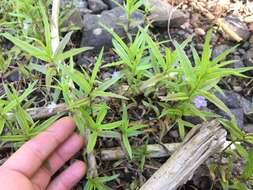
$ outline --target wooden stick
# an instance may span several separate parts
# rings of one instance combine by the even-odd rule
[[[35,120],[46,118],[61,112],[63,112],[67,110],[67,105],[63,103],[59,104],[58,104],[52,107],[50,106],[34,108],[31,108],[26,110],[29,115]],[[14,118],[14,114],[12,113],[8,113],[7,116],[10,120]]]
[[[222,149],[222,145],[226,142],[226,131],[220,126],[218,122],[214,120],[214,121],[204,123],[193,129],[189,132],[184,141],[177,151],[163,164],[161,168],[157,171],[153,175],[139,190],[175,190],[189,180],[192,176],[195,170],[209,157]]]
[[[170,155],[174,152],[176,151],[176,150],[180,145],[180,143],[173,143],[169,144],[165,144],[161,145],[159,144],[155,144],[147,145],[147,151],[149,152],[148,157],[151,158],[157,158],[166,157]],[[100,152],[100,156],[101,160],[107,161],[118,160],[123,159],[127,157],[125,153],[122,149],[121,147],[114,147],[116,148],[102,149]]]
[[[147,145],[147,151],[150,153],[146,156],[149,158],[159,158],[171,156],[182,144],[180,143],[167,143],[162,145],[160,144],[151,144]],[[104,148],[100,150],[100,156],[101,160],[106,161],[113,161],[122,159],[127,158],[126,154],[125,153],[121,147],[115,147],[111,148]],[[224,149],[231,144],[231,141],[226,141],[222,149]],[[138,147],[135,149],[141,148],[143,147]]]
[[[59,31],[59,18],[60,4],[60,0],[53,0],[52,10],[51,25],[51,36],[52,53],[55,54],[60,42]]]

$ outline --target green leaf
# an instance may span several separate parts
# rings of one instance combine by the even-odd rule
[[[165,108],[167,109],[163,110],[159,118],[161,118],[165,116],[172,116],[170,115],[175,116],[180,116],[184,113],[179,109],[175,108]]]
[[[48,56],[49,54],[51,58],[52,54],[51,40],[51,36],[50,27],[48,20],[48,18],[45,7],[44,6],[41,1],[42,0],[39,0],[39,7],[41,15],[42,15],[42,19],[44,27],[44,31],[46,43],[47,50]]]
[[[99,177],[99,180],[104,183],[107,182],[112,181],[116,179],[121,175],[117,174],[116,175],[110,176]]]
[[[66,59],[71,58],[69,57],[74,57],[74,56],[89,50],[94,49],[90,47],[85,47],[81,48],[78,48],[72,49],[63,53],[62,53],[55,55],[54,60],[53,58],[54,62],[63,61]]]
[[[26,113],[24,109],[19,105],[18,107],[17,105],[16,112],[15,116],[18,123],[21,129],[24,129],[25,134],[28,134],[30,131],[30,124],[31,123],[27,122],[32,120],[30,116],[29,117],[28,113]]]
[[[234,140],[238,140],[243,141],[244,137],[244,133],[242,131],[237,125],[234,121],[230,121],[223,119],[219,119],[219,122],[230,132],[232,137]]]
[[[179,129],[179,134],[181,139],[183,140],[185,136],[185,128],[184,124],[181,119],[178,119],[177,121]]]
[[[4,36],[4,37],[9,40],[17,46],[22,50],[29,54],[31,56],[33,56],[46,62],[51,62],[51,57],[45,50],[39,49],[33,46],[26,42],[21,40],[16,37],[10,35],[10,34],[5,33],[0,35]]]
[[[122,121],[120,120],[121,121],[112,122],[114,123],[109,123],[101,125],[101,128],[106,130],[110,130],[120,127],[122,125]]]
[[[123,143],[126,150],[130,158],[131,160],[133,156],[132,155],[132,149],[128,139],[128,135],[125,133],[123,133],[122,136]]]
[[[64,113],[60,113],[58,114],[57,114],[53,116],[52,116],[40,124],[37,125],[32,131],[33,136],[35,136],[46,129],[56,121],[63,116]]]
[[[104,49],[102,49],[99,55],[99,57],[98,57],[93,70],[92,73],[92,75],[90,81],[90,85],[93,86],[98,72],[100,67],[102,63],[102,58]]]
[[[124,74],[119,74],[119,75],[108,80],[102,83],[97,89],[99,91],[105,91],[106,90],[114,84],[124,76]]]
[[[204,96],[206,98],[215,105],[230,116],[232,118],[234,118],[234,115],[233,114],[227,106],[217,97],[209,92],[203,90],[199,90],[197,93],[200,95]]]
[[[190,61],[186,54],[180,45],[176,42],[175,41],[175,45],[177,53],[178,59],[181,65],[185,75],[186,79],[191,85],[192,86],[194,86],[196,81],[196,76],[194,72],[194,70]]]
[[[110,138],[120,139],[121,138],[121,134],[119,132],[113,131],[100,131],[98,134],[99,137]]]
[[[121,95],[120,95],[110,92],[105,92],[96,90],[91,93],[91,97],[95,98],[96,97],[106,97],[115,98],[127,100],[129,99],[125,97]]]
[[[233,143],[233,144],[236,148],[236,149],[240,156],[244,158],[244,159],[248,159],[248,155],[247,151],[241,144],[237,143]]]
[[[198,66],[201,64],[201,61],[197,51],[194,47],[191,47],[192,52],[194,60],[195,65]]]
[[[165,102],[170,101],[179,101],[188,100],[189,98],[187,94],[182,92],[178,92],[180,93],[170,94],[169,94],[165,97],[158,97],[162,100],[160,101],[167,101]]]
[[[5,123],[6,122],[4,118],[1,118],[0,121],[0,135],[2,135],[4,129]]]
[[[244,179],[247,179],[251,177],[253,173],[253,148],[252,148],[249,153],[248,156],[247,163],[244,169],[242,176]]]
[[[239,45],[239,44],[225,51],[214,59],[210,64],[214,66],[221,62],[222,61],[230,54],[236,50],[236,49]]]
[[[59,46],[58,46],[55,54],[57,55],[58,54],[64,53],[63,52],[65,48],[69,42],[72,34],[73,34],[73,31],[69,32],[68,32],[60,42]]]
[[[85,80],[85,76],[80,71],[76,70],[72,70],[71,68],[67,66],[59,65],[62,69],[64,73],[66,73],[69,77],[70,78],[86,93],[89,94],[91,90],[91,87],[87,80]]]
[[[35,89],[36,88],[34,88],[37,82],[36,80],[35,82],[34,82],[27,87],[27,89],[23,92],[24,93],[15,99],[16,100],[9,99],[10,102],[4,107],[3,112],[5,113],[9,112],[23,101],[27,98],[27,96],[31,94]],[[5,84],[4,87],[6,93],[10,93],[11,96],[11,93],[9,89]]]
[[[91,153],[93,151],[96,144],[97,139],[98,135],[96,131],[95,133],[94,131],[89,135],[87,149],[87,153]]]
[[[157,75],[155,75],[151,78],[145,81],[143,81],[140,87],[140,91],[141,89],[142,91],[146,89],[154,86],[159,82],[164,79],[168,77],[160,74]]]
[[[100,125],[104,119],[107,113],[107,109],[106,108],[104,109],[100,109],[100,110],[97,115],[96,120],[96,124],[99,124]]]
[[[127,129],[128,134],[129,133],[133,131],[134,131],[145,128],[146,126],[147,128],[147,125],[141,124],[136,124],[131,127]]]
[[[210,59],[211,53],[210,43],[211,39],[212,30],[209,30],[206,37],[203,49],[202,55],[201,64],[204,65],[208,64]]]

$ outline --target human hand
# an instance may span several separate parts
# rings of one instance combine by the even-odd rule
[[[4,163],[0,168],[0,190],[5,190],[69,190],[75,186],[83,177],[87,168],[84,163],[80,161],[75,162],[58,176],[51,181],[51,178],[61,166],[83,147],[84,143],[84,139],[75,133],[75,125],[73,119],[69,117],[65,117],[56,122],[45,131],[34,138],[27,142]]]

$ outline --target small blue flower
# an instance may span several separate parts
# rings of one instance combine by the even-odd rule
[[[202,96],[196,96],[194,100],[193,101],[194,104],[196,108],[200,109],[206,107],[207,107],[207,103],[206,99]]]
[[[182,80],[185,81],[186,79],[186,75],[184,75],[186,74],[182,75]]]
[[[56,107],[57,106],[55,102],[53,102],[49,105],[48,105],[47,109],[48,107],[48,112],[51,113],[53,112]]]
[[[118,78],[117,77],[121,74],[120,73],[119,71],[114,71],[112,75],[112,79]]]

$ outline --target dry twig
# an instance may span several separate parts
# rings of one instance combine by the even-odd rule
[[[214,120],[208,123],[204,123],[201,125],[191,130],[182,144],[179,148],[162,166],[141,188],[140,190],[175,190],[182,185],[191,178],[195,170],[209,157],[215,153],[221,150],[226,140],[226,131],[220,126],[218,122]]]

